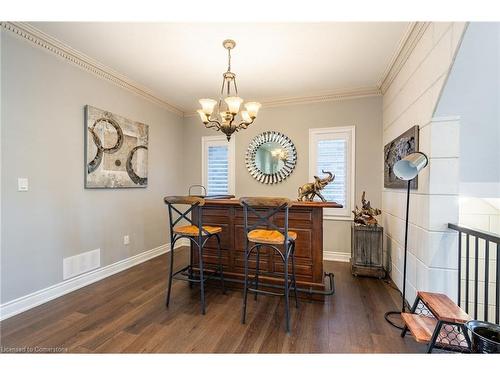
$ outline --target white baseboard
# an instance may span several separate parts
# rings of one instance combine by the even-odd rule
[[[144,262],[170,251],[170,242],[155,248],[106,266],[99,268],[64,281],[5,303],[0,306],[0,321],[8,318],[35,307],[88,285]],[[180,239],[175,247],[189,246],[189,239]]]
[[[332,261],[345,262],[349,262],[351,257],[350,253],[338,252],[328,251],[324,251],[323,254],[323,259],[325,260]]]

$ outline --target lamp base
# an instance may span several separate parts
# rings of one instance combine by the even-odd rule
[[[386,312],[384,316],[385,320],[394,327],[398,329],[403,330],[404,328],[404,323],[401,322],[401,325],[398,325],[394,322],[389,319],[390,316],[395,315],[399,315],[401,318],[401,312],[399,311],[388,311],[390,312]]]

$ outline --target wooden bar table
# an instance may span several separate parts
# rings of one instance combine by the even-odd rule
[[[323,208],[342,208],[342,205],[332,202],[294,202],[289,212],[289,230],[297,233],[295,256],[296,264],[296,273],[298,288],[325,291],[323,265]],[[222,260],[225,278],[234,280],[227,283],[231,286],[242,288],[241,282],[244,278],[244,252],[245,246],[243,210],[237,199],[207,199],[203,209],[203,225],[221,226],[223,230],[221,234]],[[262,248],[260,256],[260,272],[275,272],[279,276],[283,274],[283,263],[278,254],[274,254],[269,250]],[[217,262],[217,253],[216,240],[212,237],[205,246],[204,254],[205,270],[214,269]],[[270,284],[283,284],[282,279],[265,276],[260,276],[259,279]],[[274,217],[274,224],[280,227],[283,226],[284,215],[280,213]],[[249,260],[249,271],[251,276],[256,264],[255,253]],[[194,264],[198,263],[197,251],[191,246]],[[313,295],[314,299],[323,300],[323,295]],[[197,219],[199,212],[196,208],[193,213],[193,217]],[[249,213],[249,224],[255,222]]]

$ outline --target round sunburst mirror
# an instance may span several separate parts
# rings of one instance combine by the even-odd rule
[[[250,143],[246,153],[246,166],[250,174],[258,181],[265,184],[273,184],[281,182],[287,178],[293,171],[295,167],[297,159],[297,154],[295,146],[291,140],[285,135],[279,132],[273,131],[266,131],[256,136]]]

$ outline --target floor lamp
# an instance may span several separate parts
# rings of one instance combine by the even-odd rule
[[[385,313],[385,320],[393,326],[402,330],[404,327],[397,325],[389,319],[389,316],[394,315],[399,315],[403,312],[405,312],[405,305],[406,301],[405,297],[407,262],[407,248],[408,238],[409,216],[410,186],[411,182],[428,163],[428,158],[423,152],[416,152],[408,155],[394,164],[393,171],[397,178],[401,180],[407,181],[406,219],[405,224],[404,256],[403,282],[402,293],[402,306],[401,311],[390,311]]]

